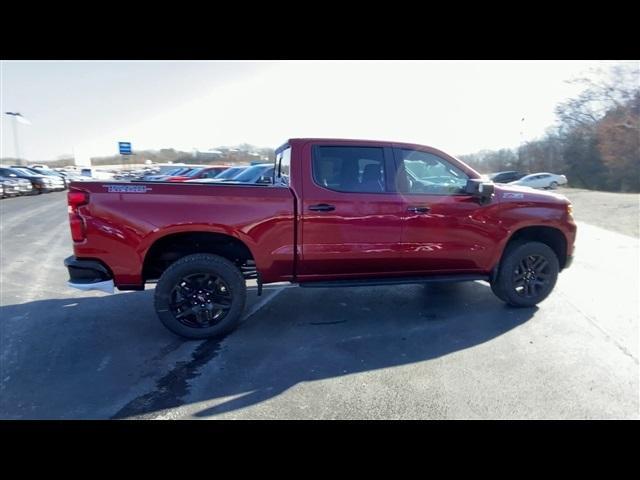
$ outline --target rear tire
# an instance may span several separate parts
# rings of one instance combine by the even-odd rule
[[[519,242],[508,246],[502,258],[498,273],[491,285],[493,291],[496,296],[510,305],[517,307],[528,307],[535,306],[546,298],[552,291],[556,283],[559,270],[559,262],[555,253],[548,245],[538,242]]]
[[[155,291],[155,307],[157,315],[166,328],[176,334],[189,339],[200,339],[220,337],[228,333],[236,327],[241,319],[246,300],[246,287],[245,280],[240,270],[229,260],[213,254],[192,254],[179,259],[166,269],[158,281]]]
[[[550,183],[550,189],[554,190],[558,188],[558,183],[554,181]]]

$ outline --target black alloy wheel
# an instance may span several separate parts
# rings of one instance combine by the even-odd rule
[[[246,300],[246,284],[243,274],[237,266],[226,258],[212,254],[191,254],[183,257],[171,264],[160,277],[155,289],[155,307],[157,315],[166,328],[183,337],[193,339],[220,337],[234,329],[241,320]]]
[[[549,282],[552,275],[551,268],[548,260],[543,255],[529,255],[522,259],[514,269],[512,282],[517,294],[526,298],[537,298],[542,292],[548,288]]]
[[[518,307],[531,307],[544,300],[552,291],[556,283],[560,267],[557,255],[548,245],[540,242],[530,241],[526,242],[515,242],[507,247],[499,266],[498,273],[491,283],[491,287],[496,296],[510,305]]]
[[[232,302],[231,292],[227,284],[219,277],[210,273],[196,273],[181,278],[171,291],[170,310],[179,322],[191,328],[206,328],[217,324],[223,320],[231,308]]]

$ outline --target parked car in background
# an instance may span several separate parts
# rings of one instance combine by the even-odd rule
[[[37,193],[32,184],[29,180],[21,178],[13,177],[0,176],[0,180],[5,186],[9,185],[6,192],[5,191],[5,196],[11,196],[12,191],[15,190],[17,195],[29,195]]]
[[[488,178],[495,183],[508,183],[519,180],[527,175],[527,173],[520,172],[516,171],[504,171],[500,172],[493,173],[488,175]]]
[[[274,167],[274,163],[267,163],[265,164],[259,164],[250,166],[230,180],[224,180],[219,183],[235,183],[264,184],[273,183]]]
[[[53,184],[52,190],[56,191],[63,190],[67,189],[67,184],[66,179],[53,170],[46,168],[45,169],[28,167],[23,167],[14,165],[10,168],[16,168],[25,170],[31,172],[36,175],[43,175],[48,177],[52,177]]]
[[[567,184],[567,179],[565,175],[559,175],[548,173],[533,173],[513,182],[508,182],[512,185],[517,185],[526,186],[539,189],[554,189],[561,185]]]
[[[28,170],[21,168],[12,168],[0,167],[0,176],[8,177],[14,179],[21,178],[29,181],[32,185],[34,190],[38,193],[44,193],[53,191],[60,188],[61,182],[56,180],[52,177],[45,175],[36,174]]]
[[[106,170],[98,169],[91,167],[85,167],[80,170],[80,175],[87,177],[93,180],[97,179],[100,180],[110,180],[114,178],[114,173],[110,171]]]
[[[46,175],[55,177],[60,180],[62,180],[63,186],[62,191],[68,187],[68,183],[66,178],[58,172],[47,167],[40,167],[35,166],[31,167],[21,167],[26,168],[36,174]],[[15,165],[11,167],[16,167]]]
[[[132,170],[122,170],[115,174],[114,175],[114,180],[133,180],[137,179],[140,175],[140,173]]]
[[[143,181],[163,181],[167,178],[173,176],[178,176],[186,173],[192,170],[192,167],[179,166],[177,167],[167,168],[161,169],[156,173],[145,175],[138,180]]]
[[[231,180],[245,170],[251,166],[248,165],[243,165],[239,166],[233,166],[224,171],[218,175],[213,179],[208,181],[213,183],[217,183],[222,182],[227,180]]]
[[[215,165],[217,166],[204,167],[200,167],[194,168],[187,172],[182,174],[167,177],[164,181],[177,182],[181,182],[189,180],[204,179],[211,179],[218,178],[216,177],[230,167],[227,165]]]
[[[83,176],[78,173],[74,171],[64,170],[58,170],[59,173],[66,178],[68,182],[75,181],[91,181],[90,177]]]
[[[18,189],[18,185],[16,181],[12,179],[4,177],[0,177],[0,186],[1,190],[0,193],[2,198],[17,196],[20,194]]]

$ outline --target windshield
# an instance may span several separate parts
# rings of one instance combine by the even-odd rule
[[[59,174],[55,172],[51,171],[47,171],[42,169],[36,168],[34,168],[35,171],[44,175],[55,176],[59,176]]]
[[[234,181],[245,182],[250,182],[256,179],[261,175],[263,171],[270,167],[270,165],[264,166],[266,165],[256,165],[248,168],[243,172],[233,178]]]
[[[157,172],[153,173],[150,173],[150,175],[169,175],[177,173],[179,171],[184,170],[184,167],[168,166],[162,166],[157,169]]]
[[[179,169],[174,173],[172,175],[188,176],[192,171],[193,170],[197,170],[199,169],[185,168],[181,168],[183,169]]]
[[[188,170],[183,167],[177,168],[175,168],[175,167],[168,170],[162,171],[162,170],[158,173],[153,175],[167,176],[170,175],[176,175]]]
[[[204,169],[204,167],[200,168],[195,168],[182,174],[182,175],[190,177],[193,177]]]
[[[215,177],[217,179],[229,179],[233,178],[245,169],[247,167],[232,167],[224,171]]]
[[[35,172],[28,170],[20,168],[15,168],[12,170],[23,175],[28,176],[37,176],[37,174]]]

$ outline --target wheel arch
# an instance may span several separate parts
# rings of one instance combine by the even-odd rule
[[[190,230],[188,231],[175,231],[154,239],[144,254],[142,273],[143,281],[157,280],[164,271],[174,262],[185,256],[198,253],[208,253],[218,255],[229,260],[250,277],[256,271],[254,255],[247,243],[233,235],[224,232],[205,230]]]
[[[514,231],[508,238],[504,244],[501,254],[491,273],[491,279],[494,279],[501,264],[505,253],[510,246],[517,242],[535,241],[547,244],[557,256],[561,271],[565,267],[567,260],[567,239],[564,233],[558,228],[550,226],[538,225],[532,226],[524,226]]]

